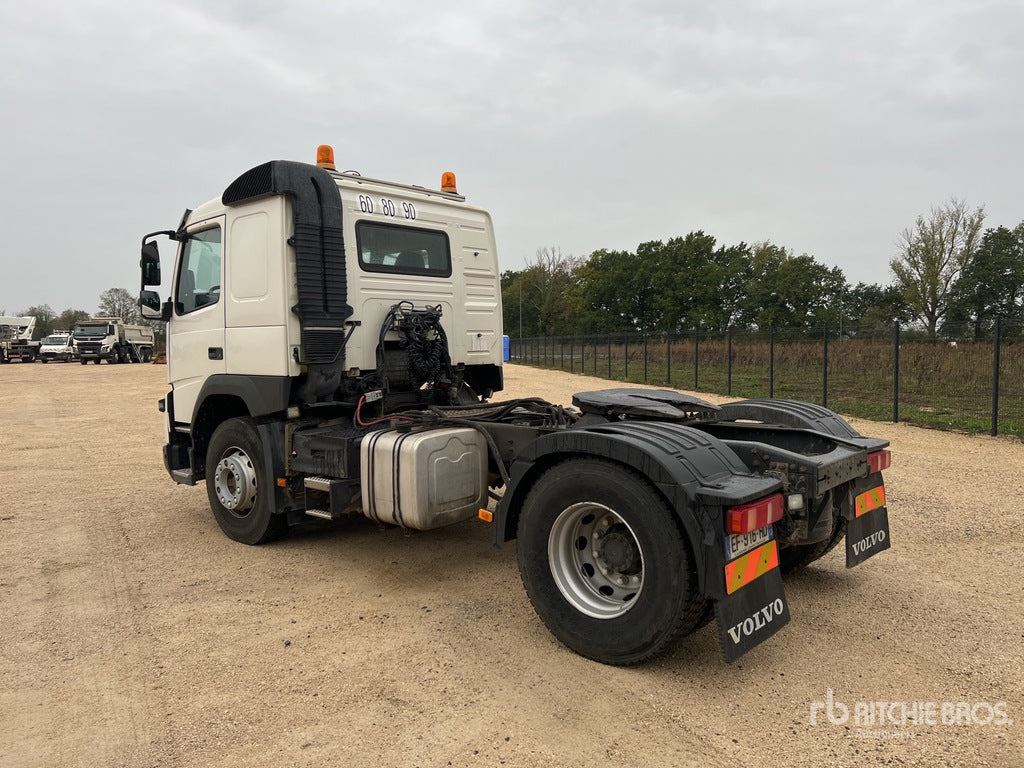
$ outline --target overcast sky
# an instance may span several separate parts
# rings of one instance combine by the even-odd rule
[[[242,171],[273,158],[312,161],[318,143],[334,145],[340,170],[435,187],[443,170],[456,171],[460,192],[493,215],[502,269],[519,269],[544,246],[583,256],[599,248],[626,249],[702,229],[723,244],[768,240],[843,269],[849,280],[886,284],[898,234],[922,213],[954,196],[987,208],[987,227],[1024,221],[1024,98],[1024,3],[952,0],[756,2],[425,2],[103,1],[0,0],[0,82],[3,242],[0,252],[0,308],[12,313],[36,304],[93,311],[106,287],[138,288],[138,246],[143,233],[177,226],[182,210],[218,195]]]

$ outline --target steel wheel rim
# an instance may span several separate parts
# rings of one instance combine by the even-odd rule
[[[214,482],[215,492],[221,505],[237,517],[244,517],[254,508],[257,492],[257,481],[255,469],[252,461],[244,451],[235,447],[228,450],[218,463],[215,470]]]
[[[635,534],[623,518],[609,507],[593,502],[580,502],[563,510],[553,524],[548,541],[548,556],[551,572],[559,591],[574,608],[584,614],[599,619],[611,619],[623,614],[632,608],[643,587],[643,554]]]

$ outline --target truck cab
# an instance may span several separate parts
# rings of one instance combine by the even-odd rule
[[[491,217],[457,193],[453,174],[441,190],[380,180],[328,167],[278,161],[247,171],[217,198],[186,212],[176,230],[163,232],[178,244],[167,300],[146,289],[159,280],[159,255],[149,240],[150,283],[144,278],[141,305],[144,316],[167,320],[169,394],[166,403],[172,445],[170,468],[201,476],[201,449],[218,423],[235,415],[262,416],[291,408],[350,409],[365,392],[383,391],[390,404],[470,401],[501,389],[502,336],[499,273]],[[449,360],[441,360],[433,338],[444,336]]]

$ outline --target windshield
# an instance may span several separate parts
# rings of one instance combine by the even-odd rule
[[[76,337],[105,337],[108,333],[108,324],[101,324],[91,325],[81,324],[76,326],[74,333]]]
[[[42,343],[46,345],[63,345],[67,344],[69,337],[65,335],[53,335],[45,338]]]

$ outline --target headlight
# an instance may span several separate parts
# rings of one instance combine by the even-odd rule
[[[100,350],[102,352],[107,352],[111,349],[109,345],[101,345]]]

